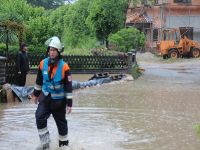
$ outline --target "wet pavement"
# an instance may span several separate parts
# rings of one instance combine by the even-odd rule
[[[126,82],[117,82],[89,88],[74,91],[74,104],[73,113],[67,116],[69,126],[70,150],[200,150],[200,141],[194,129],[194,125],[200,122],[200,63],[200,59],[192,60],[164,61],[149,54],[147,55],[143,54],[138,56],[138,64],[146,70],[138,80]],[[0,150],[34,150],[39,142],[36,129],[34,115],[36,105],[30,102],[26,103],[14,104],[0,104]],[[57,128],[51,116],[48,123],[51,136],[52,144],[52,150],[57,150]],[[89,79],[90,75],[87,76],[77,75],[73,78],[82,80]]]

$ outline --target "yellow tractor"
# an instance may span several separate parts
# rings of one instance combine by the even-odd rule
[[[196,58],[200,56],[200,47],[198,43],[192,40],[191,40],[184,35],[180,35],[180,33],[179,29],[166,29],[161,32],[161,34],[160,41],[158,41],[157,46],[159,52],[160,52],[164,59],[169,58],[177,58],[185,56],[188,56]]]

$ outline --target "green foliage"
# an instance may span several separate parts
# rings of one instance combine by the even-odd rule
[[[64,4],[64,0],[27,0],[27,2],[35,6],[39,6],[43,7],[47,9],[54,9]]]
[[[53,32],[49,34],[56,35],[62,37],[64,34],[64,17],[68,12],[69,6],[67,5],[63,6],[62,6],[55,10],[50,13],[49,18],[51,28],[51,32]]]
[[[9,52],[13,53],[17,53],[19,51],[19,47],[16,43],[15,45],[10,45],[8,51]],[[6,50],[6,45],[2,43],[0,43],[0,52],[5,52]]]
[[[64,55],[91,55],[91,51],[89,49],[81,48],[76,48],[72,49],[67,49],[64,51]]]
[[[31,19],[28,23],[29,27],[28,25],[27,36],[27,42],[32,44],[35,45],[39,45],[37,46],[43,45],[46,40],[51,37],[51,32],[53,32],[53,28],[52,30],[50,23],[50,20],[48,16],[40,16],[42,17],[38,17],[34,19]]]
[[[145,35],[135,28],[125,28],[123,29],[122,29],[116,33],[111,35],[110,34],[109,41],[109,42],[117,46],[117,49],[115,49],[123,52],[127,52],[131,50],[129,49],[137,49],[142,46],[144,46],[145,40]]]
[[[64,17],[64,27],[65,29],[64,40],[67,46],[72,48],[77,47],[81,48],[80,47],[80,45],[87,43],[87,40],[91,37],[91,33],[85,22],[85,21],[89,14],[88,9],[89,4],[90,6],[91,0],[80,0],[75,3],[76,4],[71,5],[68,11]]]
[[[17,9],[18,8],[14,6],[17,5],[18,1],[20,4],[20,1],[19,0],[13,1],[15,0],[3,0],[1,1],[0,10],[0,18],[1,22],[7,21],[8,20],[12,21],[21,22],[23,21],[23,18],[22,14],[19,14]]]
[[[17,24],[19,23],[21,27],[24,25],[21,25],[23,21],[23,17],[20,13],[16,5],[18,5],[18,1],[21,5],[22,3],[22,2],[18,0],[15,1],[11,0],[3,0],[1,1],[0,10],[0,24],[5,26],[2,28],[1,29],[0,38],[0,42],[7,42],[7,44],[10,43],[16,42],[18,38],[17,39],[17,34],[15,29],[16,27],[13,23]]]
[[[32,19],[38,17],[40,17],[47,12],[45,10],[43,7],[34,7],[34,8],[30,6],[29,10],[28,10],[30,15],[29,16],[25,21],[28,21]]]
[[[28,45],[28,53],[42,54],[46,53],[47,47],[45,45],[41,46],[33,45]]]
[[[91,50],[90,50],[91,48],[96,46],[96,39],[91,37],[85,37],[81,40],[80,38],[80,43],[75,47],[77,48],[71,47],[66,45],[66,47],[64,53],[65,54],[74,55],[78,54],[76,55],[91,55]]]
[[[44,42],[49,38],[53,36],[57,36],[61,38],[64,34],[64,18],[63,16],[67,13],[68,7],[69,6],[63,6],[53,11],[46,11],[46,13],[42,16],[41,16],[34,18],[27,22],[28,26],[27,35],[27,39],[28,43],[35,45],[40,46],[44,45]]]
[[[0,21],[3,22],[8,20],[10,21],[14,21],[20,23],[26,21],[31,17],[41,16],[44,12],[44,9],[42,8],[34,8],[30,5],[24,0],[1,0],[0,11]]]
[[[1,28],[0,39],[1,42],[12,44],[17,42],[19,40],[21,41],[25,38],[21,36],[24,36],[23,32],[25,31],[25,26],[26,26],[25,22],[26,22],[34,16],[41,16],[42,13],[43,15],[44,9],[40,8],[33,8],[31,5],[27,4],[25,0],[3,0],[1,1],[0,10],[0,24],[4,25],[6,27]]]
[[[147,3],[147,4],[152,5],[155,3],[155,0],[148,0]],[[142,2],[143,4],[145,3],[143,2]]]
[[[32,45],[28,45],[28,53],[37,53],[35,54],[45,53],[47,48],[45,47],[47,46],[40,46]],[[8,51],[8,52],[13,53],[17,53],[19,50],[19,46],[17,45],[10,45]],[[6,45],[2,43],[0,43],[0,52],[6,51]]]
[[[4,43],[0,43],[0,51],[6,51],[6,45]]]
[[[138,64],[134,64],[136,65],[133,65],[131,72],[132,75],[134,79],[135,79],[139,78],[142,74],[139,69],[139,68]]]
[[[89,10],[89,15],[86,21],[87,24],[90,28],[95,34],[98,39],[101,40],[107,41],[108,36],[112,33],[114,33],[124,26],[125,13],[127,2],[127,0],[94,0],[92,4],[90,5]]]
[[[4,42],[4,43],[8,42],[9,43],[13,43],[18,41],[18,38],[17,38],[15,30],[6,30],[8,31],[3,31],[0,35],[0,42]]]
[[[65,46],[66,52],[71,54],[76,53],[87,54],[91,54],[90,49],[96,47],[97,40],[103,41],[107,41],[108,36],[112,33],[116,32],[124,26],[125,17],[127,4],[128,0],[78,0],[74,3],[65,5],[62,5],[64,0],[1,0],[0,11],[0,24],[5,23],[11,27],[8,32],[9,41],[8,42],[13,45],[17,47],[13,49],[13,47],[9,45],[9,50],[15,50],[18,46],[17,40],[25,41],[30,47],[30,51],[37,49],[37,47],[42,49],[46,49],[44,42],[49,38],[54,35],[59,37]],[[6,42],[7,38],[7,30],[0,30],[0,41]],[[8,24],[13,22],[12,27]],[[54,8],[54,9],[46,10],[50,8]],[[21,29],[16,31],[16,28]],[[36,6],[43,6],[41,7],[34,7]],[[75,0],[69,0],[70,2]],[[61,6],[56,9],[57,6]]]
[[[130,2],[131,2],[133,6],[135,6],[139,4],[140,5],[144,4],[144,0],[130,0]],[[147,0],[147,4],[151,5],[155,4],[155,0]]]
[[[199,138],[200,138],[200,124],[196,124],[194,127],[194,128],[196,131]]]

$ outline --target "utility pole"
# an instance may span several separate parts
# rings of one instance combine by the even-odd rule
[[[160,5],[160,13],[161,27],[161,34],[163,30],[163,0],[162,3]]]

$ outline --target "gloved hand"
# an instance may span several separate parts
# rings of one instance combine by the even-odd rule
[[[67,106],[66,109],[67,114],[70,114],[72,111],[72,107]]]

